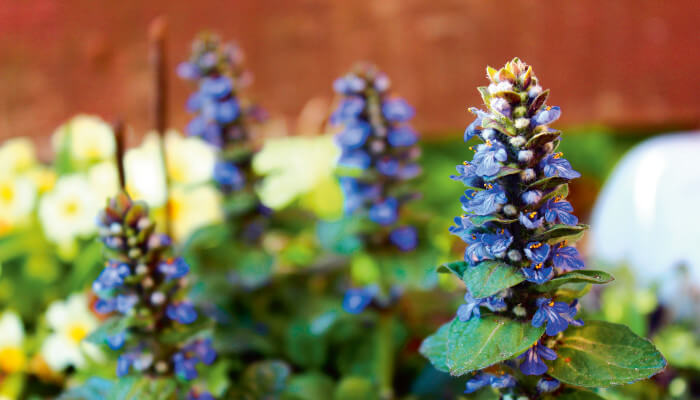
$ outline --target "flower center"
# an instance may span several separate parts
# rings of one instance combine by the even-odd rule
[[[563,153],[562,152],[558,152],[553,155],[553,158],[558,159],[562,157],[563,155]]]
[[[543,266],[543,264],[542,263],[538,263],[533,267],[537,270],[541,269]]]
[[[70,326],[68,330],[68,337],[76,343],[80,343],[88,334],[88,329],[82,324],[75,324]]]
[[[536,249],[541,247],[542,245],[542,243],[541,243],[537,242],[539,243],[535,243],[531,245],[530,244],[530,249]]]
[[[3,203],[8,203],[12,202],[15,196],[15,192],[10,184],[4,184],[0,185],[0,199],[2,199]]]
[[[63,205],[63,209],[64,215],[69,216],[74,216],[79,213],[77,212],[81,209],[79,203],[76,199],[72,199],[68,201]]]
[[[538,212],[534,211],[530,213],[529,216],[530,219],[534,219],[537,215],[537,213]]]
[[[492,189],[493,187],[493,185],[488,183],[486,184],[484,184],[484,188],[488,190]]]
[[[549,307],[553,307],[554,306],[554,302],[552,299],[549,304],[548,303]]]
[[[7,347],[0,350],[0,371],[4,371],[6,373],[11,373],[16,372],[24,368],[25,362],[25,356],[21,349],[16,347]]]

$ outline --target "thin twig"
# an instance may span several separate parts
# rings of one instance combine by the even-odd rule
[[[159,144],[165,178],[165,185],[166,209],[164,226],[166,234],[172,237],[171,211],[170,190],[170,178],[168,172],[168,167],[167,156],[165,148],[165,135],[168,125],[168,106],[167,101],[168,97],[167,76],[168,69],[166,54],[166,46],[167,22],[166,18],[161,16],[153,20],[150,25],[149,30],[150,63],[151,61],[153,84],[153,100],[152,107],[153,127],[159,137]]]
[[[126,191],[126,182],[124,161],[125,143],[125,131],[123,119],[119,118],[113,122],[112,126],[115,139],[116,149],[115,153],[119,185],[121,191]]]

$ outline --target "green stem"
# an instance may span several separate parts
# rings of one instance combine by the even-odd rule
[[[393,399],[394,395],[393,390],[394,360],[394,318],[392,313],[387,310],[381,313],[379,319],[375,342],[376,346],[375,352],[376,356],[375,372],[380,388],[380,399],[385,400]]]

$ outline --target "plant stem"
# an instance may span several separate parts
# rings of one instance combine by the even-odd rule
[[[380,314],[376,339],[376,347],[375,351],[376,357],[375,372],[380,388],[380,399],[385,400],[393,399],[394,395],[393,390],[394,360],[394,317],[390,310],[383,310]]]

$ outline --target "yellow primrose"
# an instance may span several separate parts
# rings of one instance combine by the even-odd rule
[[[22,322],[16,313],[8,311],[0,315],[0,375],[5,374],[9,374],[23,370],[26,364],[26,358],[22,347],[24,340],[24,330]]]
[[[160,153],[159,140],[158,135],[147,135],[140,146],[126,151],[124,158],[124,163],[126,183],[126,189],[130,196],[135,200],[142,200],[155,207],[165,204],[167,192],[165,178],[164,169]]]
[[[71,157],[77,161],[97,161],[112,158],[115,152],[116,144],[111,126],[98,117],[87,115],[78,115],[73,118],[57,129],[52,138],[53,146],[58,154],[64,144],[69,145]]]
[[[23,172],[29,169],[37,163],[36,155],[34,146],[32,142],[29,138],[14,138],[6,141],[0,148],[0,174],[14,174]]]
[[[165,143],[168,176],[173,184],[185,184],[190,185],[204,183],[211,180],[217,155],[214,147],[197,137],[184,137],[175,131],[169,131],[166,136]]]
[[[79,236],[85,236],[91,234],[96,230],[95,221],[103,202],[94,191],[86,176],[79,174],[62,176],[57,182],[53,190],[45,194],[41,199],[39,205],[39,218],[47,238],[58,243],[64,243],[69,242]]]
[[[53,332],[46,339],[42,345],[40,354],[53,371],[61,371],[69,366],[80,368],[84,367],[87,363],[88,358],[98,360],[102,358],[102,352],[93,344],[82,340],[98,327],[98,321],[90,311],[87,297],[81,293],[71,295],[66,301],[55,301],[48,308],[45,316],[48,324]]]
[[[104,161],[94,165],[87,171],[88,180],[93,191],[96,195],[100,205],[106,204],[106,200],[116,195],[119,190],[119,182],[118,173],[116,165],[113,161]]]
[[[302,195],[311,191],[317,186],[331,178],[339,155],[339,149],[334,143],[332,135],[312,137],[286,137],[270,139],[265,144],[263,148],[255,157],[253,163],[254,170],[265,177],[259,192],[262,202],[271,208],[278,209],[283,207]]]
[[[0,174],[0,235],[10,232],[14,227],[23,222],[29,217],[34,208],[36,196],[36,187],[30,179],[16,176],[9,176],[5,174]]]
[[[222,221],[223,215],[221,209],[221,197],[219,192],[211,185],[201,185],[197,187],[185,189],[181,187],[175,187],[171,190],[168,210],[172,227],[174,239],[179,241],[184,239],[195,230],[204,226]]]

